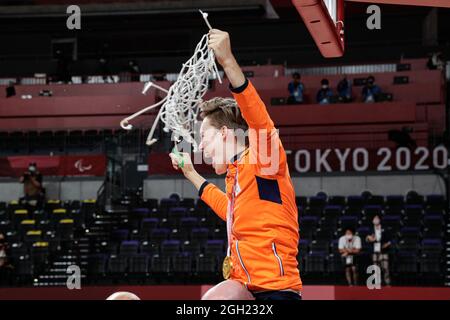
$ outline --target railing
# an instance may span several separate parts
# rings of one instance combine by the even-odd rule
[[[324,66],[302,67],[295,67],[285,68],[284,75],[291,75],[295,72],[299,72],[303,75],[334,75],[347,74],[345,75],[356,74],[381,73],[398,71],[398,64],[404,63],[401,61],[397,62],[392,62],[373,64],[356,64],[346,65]],[[75,84],[88,83],[112,83],[137,81],[142,82],[153,81],[164,76],[164,80],[175,81],[178,77],[178,73],[156,74],[134,74],[127,72],[108,75],[75,75],[71,77],[71,82]],[[11,82],[30,85],[44,85],[52,82],[59,83],[43,73],[38,75],[22,77],[10,77],[0,78],[0,85],[7,85]],[[450,62],[448,62],[446,70],[447,79],[450,79]],[[243,66],[244,69],[258,68],[258,66]],[[224,77],[223,71],[220,71],[220,77]],[[211,79],[215,79],[213,76]]]
[[[303,75],[336,75],[343,74],[347,75],[352,74],[380,73],[389,72],[397,72],[397,63],[390,63],[388,64],[365,64],[357,65],[335,66],[312,67],[298,68],[286,68],[286,75],[290,75],[297,72]]]

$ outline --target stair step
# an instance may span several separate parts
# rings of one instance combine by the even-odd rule
[[[68,278],[68,274],[44,274],[46,275],[42,275],[38,276],[38,279],[47,279],[45,280],[52,279],[66,279]],[[81,278],[86,278],[86,275],[81,275]]]
[[[67,274],[67,268],[50,268],[48,271],[48,273],[53,274],[59,273],[62,274]]]

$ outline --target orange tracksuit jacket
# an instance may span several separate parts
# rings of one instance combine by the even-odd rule
[[[199,190],[199,194],[202,200],[212,208],[217,215],[226,221],[227,207],[232,197],[231,192],[236,182],[236,194],[233,214],[231,255],[233,270],[230,278],[243,283],[250,291],[257,292],[276,290],[292,290],[300,292],[302,287],[302,283],[300,278],[297,259],[299,235],[298,216],[294,189],[289,173],[285,151],[279,139],[278,134],[264,104],[252,84],[246,79],[245,84],[237,89],[230,88],[250,129],[249,140],[249,147],[241,154],[234,158],[228,166],[226,178],[226,193],[222,192],[218,187],[208,182],[204,183]],[[263,139],[267,140],[269,153],[263,152],[259,143]],[[278,147],[273,155],[272,146]],[[261,169],[275,168],[269,172]],[[268,157],[261,156],[268,153]]]

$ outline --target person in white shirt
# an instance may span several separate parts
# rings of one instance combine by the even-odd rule
[[[347,282],[349,286],[357,285],[358,281],[357,262],[356,256],[360,253],[361,249],[361,240],[359,236],[354,235],[354,230],[347,228],[344,235],[340,237],[338,247],[345,267],[345,271]]]

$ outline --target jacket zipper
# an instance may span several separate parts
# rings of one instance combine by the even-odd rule
[[[248,279],[248,283],[251,283],[251,279],[249,273],[246,268],[245,266],[239,250],[239,241],[236,241],[236,251],[238,255],[239,260],[242,267],[245,272]]]
[[[279,266],[280,270],[280,275],[283,276],[284,276],[284,269],[283,264],[281,259],[277,253],[276,246],[274,242],[272,244],[272,249],[275,256],[278,261]]]

